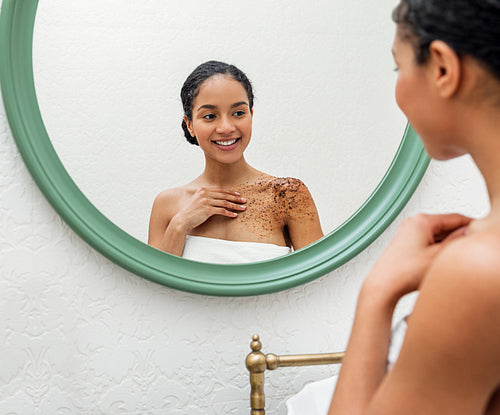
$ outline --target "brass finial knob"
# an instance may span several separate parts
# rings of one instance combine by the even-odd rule
[[[247,356],[246,361],[246,365],[248,369],[251,373],[263,373],[266,369],[266,362],[264,354],[260,351],[262,347],[259,336],[253,334],[252,339],[250,346],[252,350]]]
[[[252,341],[250,345],[252,351],[256,352],[260,351],[262,347],[262,342],[261,344],[259,335],[256,334],[252,336]]]

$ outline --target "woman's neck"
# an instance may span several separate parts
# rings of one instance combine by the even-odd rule
[[[243,157],[235,163],[229,164],[219,163],[212,160],[206,160],[204,171],[200,177],[207,185],[226,187],[230,186],[233,187],[238,186],[253,179],[262,173],[250,166]]]
[[[492,213],[497,210],[500,215],[500,108],[491,107],[488,109],[484,108],[480,117],[475,117],[475,125],[470,125],[472,122],[468,121],[471,128],[467,131],[462,132],[467,135],[467,140],[470,144],[469,153],[473,159],[481,173],[485,181],[490,200]]]

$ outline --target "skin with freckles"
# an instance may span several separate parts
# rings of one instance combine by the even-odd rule
[[[192,235],[234,241],[267,243],[299,249],[315,241],[323,236],[315,204],[307,188],[300,180],[292,178],[278,178],[259,171],[246,162],[244,152],[250,142],[253,112],[247,92],[241,83],[228,74],[216,74],[205,80],[201,85],[192,105],[192,117],[183,117],[188,131],[196,140],[205,157],[205,168],[201,175],[184,186],[163,191],[156,197],[151,213],[149,233],[149,244],[171,254],[182,256],[187,234]]]
[[[457,53],[448,43],[436,36],[430,38],[425,59],[419,60],[416,54],[416,35],[398,22],[393,48],[394,57],[398,70],[396,97],[398,104],[421,137],[429,155],[436,159],[448,159],[469,153],[484,177],[492,208],[487,216],[476,221],[458,214],[420,215],[405,219],[393,240],[366,278],[360,291],[352,331],[329,412],[330,415],[361,415],[414,414],[431,415],[500,414],[500,76],[495,75],[493,62],[499,51],[487,54],[484,62],[467,53]],[[387,354],[390,342],[393,312],[400,298],[416,289],[420,292],[416,305],[408,320],[408,327],[399,357],[390,371],[386,371]],[[466,9],[477,8],[484,18],[500,17],[500,2],[489,1],[489,13],[482,12],[487,2],[461,2],[446,12],[455,19]],[[428,13],[437,0],[407,1],[401,3],[411,3],[412,13],[405,16],[410,21],[416,13]],[[488,33],[484,41],[487,46],[498,45],[498,39]],[[436,14],[429,22],[436,22],[442,8],[436,7]],[[428,27],[420,27],[419,36],[427,36]],[[478,25],[477,30],[489,30],[496,26]],[[471,19],[470,14],[464,14],[464,25]],[[452,33],[455,37],[456,20],[452,20]],[[420,18],[414,20],[421,24],[427,20]],[[474,44],[470,49],[475,52],[478,48]]]

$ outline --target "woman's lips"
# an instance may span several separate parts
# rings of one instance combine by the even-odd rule
[[[224,151],[229,151],[234,149],[237,145],[240,139],[241,138],[234,138],[232,139],[217,140],[212,142],[220,149]]]

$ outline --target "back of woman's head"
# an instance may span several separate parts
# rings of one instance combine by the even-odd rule
[[[181,97],[184,113],[188,120],[192,121],[192,111],[193,103],[198,94],[203,83],[208,79],[216,75],[226,75],[231,77],[242,84],[248,95],[250,111],[253,109],[253,103],[254,99],[253,90],[251,83],[245,74],[238,67],[219,61],[212,60],[201,64],[188,76],[181,89]],[[187,141],[194,145],[198,145],[196,137],[192,137],[183,119],[182,128]]]
[[[395,9],[393,13],[393,20],[399,25],[399,33],[410,41],[414,46],[417,63],[425,63],[429,56],[429,46],[433,40],[440,40],[445,42],[459,54],[470,55],[484,64],[496,78],[500,80],[500,0],[400,0],[400,4]]]

